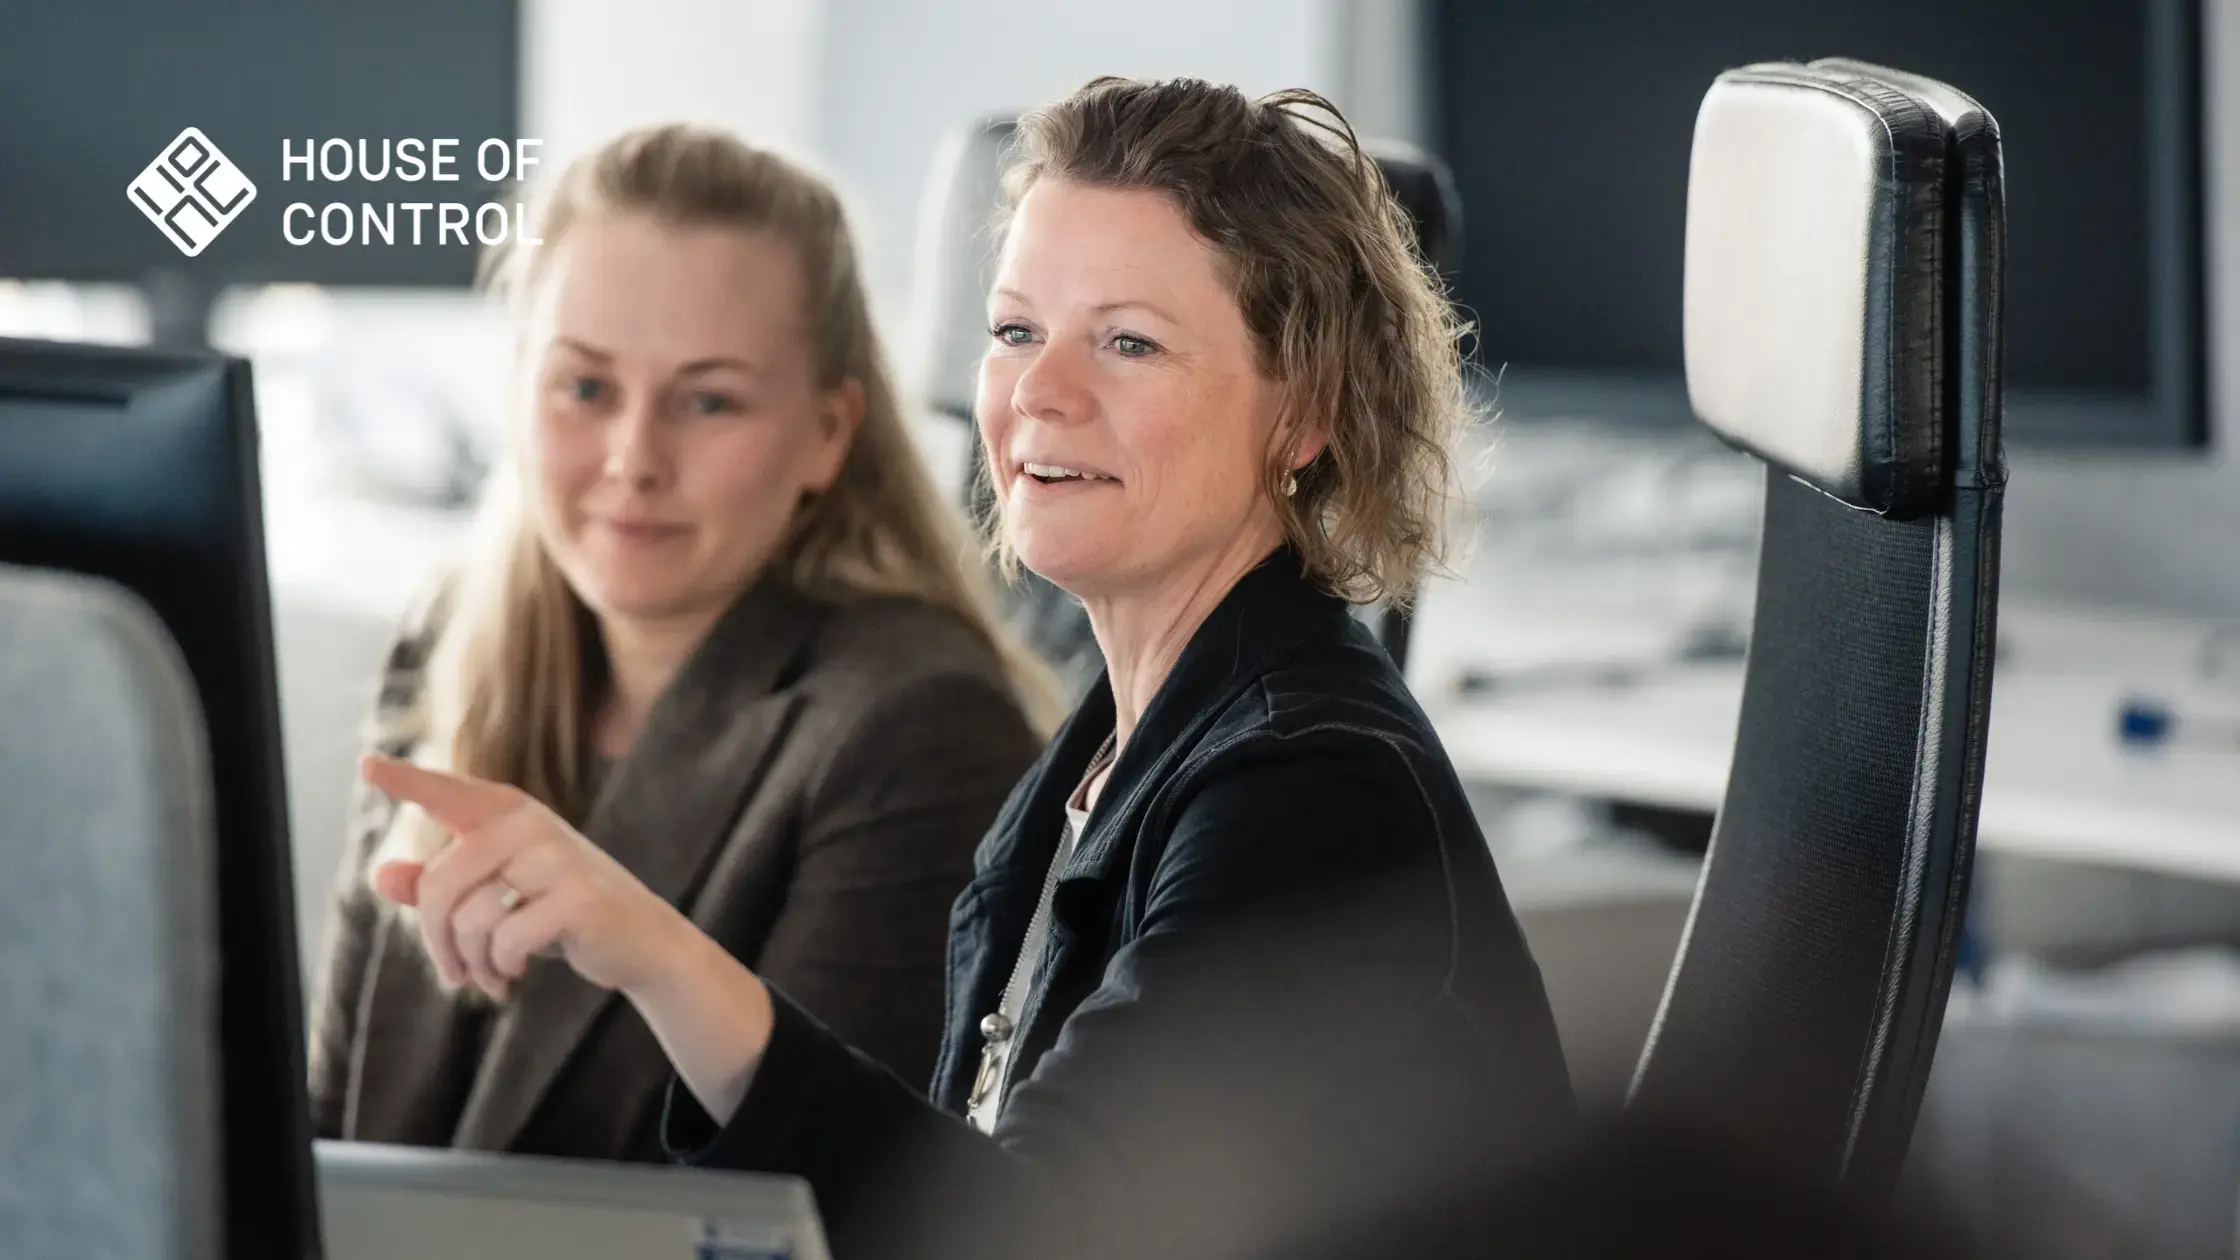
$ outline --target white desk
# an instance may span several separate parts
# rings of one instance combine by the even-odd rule
[[[2182,700],[2210,691],[2192,672],[2207,626],[2059,609],[2023,608],[2002,616],[2002,638],[2009,648],[1995,673],[1979,843],[1984,849],[2219,880],[2240,881],[2240,750],[2170,746],[2140,752],[2120,746],[2115,737],[2117,706],[2126,696],[2150,694]],[[1718,809],[1727,779],[1740,701],[1741,665],[1736,663],[1673,668],[1628,685],[1562,685],[1463,698],[1428,687],[1425,700],[1448,751],[1464,779],[1707,812]],[[2227,683],[2222,705],[2240,712],[2240,686]]]

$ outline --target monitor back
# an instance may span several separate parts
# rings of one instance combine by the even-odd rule
[[[220,356],[0,339],[0,564],[75,572],[114,581],[145,601],[179,647],[206,723],[213,786],[219,953],[226,1256],[247,1259],[316,1255],[317,1230],[311,1185],[300,982],[254,416],[248,364]]]

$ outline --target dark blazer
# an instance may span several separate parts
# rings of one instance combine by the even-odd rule
[[[998,1006],[1060,835],[1063,805],[1115,721],[1108,688],[1096,686],[998,816],[950,922],[948,1027],[929,1100],[858,1052],[775,981],[778,1023],[739,1109],[719,1131],[682,1087],[674,1088],[666,1135],[674,1151],[710,1166],[794,1173],[810,1180],[840,1256],[1306,1256],[1333,1237],[1376,1236],[1374,1221],[1450,1194],[1458,1178],[1491,1178],[1569,1131],[1573,1102],[1549,1007],[1461,786],[1428,721],[1371,635],[1281,551],[1242,580],[1196,633],[1124,748],[1059,886],[1040,999],[1026,1008],[1014,1084],[992,1140],[962,1122],[982,1045],[977,1024]]]
[[[581,830],[758,973],[770,976],[872,1057],[918,1080],[930,1071],[941,1033],[943,939],[949,905],[971,874],[971,851],[1038,745],[991,652],[960,621],[917,602],[887,597],[836,607],[764,582],[729,609],[656,704],[635,744],[605,775]],[[657,1160],[666,1057],[629,1002],[583,982],[559,961],[537,961],[501,1007],[471,990],[448,992],[437,982],[414,927],[367,888],[365,864],[392,820],[387,801],[361,787],[335,889],[310,1043],[311,1098],[320,1136],[594,1158]],[[381,706],[411,704],[431,636],[423,630],[398,642],[383,680]]]

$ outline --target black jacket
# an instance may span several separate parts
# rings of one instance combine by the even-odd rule
[[[1386,655],[1339,601],[1313,588],[1289,552],[1279,552],[1239,582],[1193,637],[1120,756],[1059,887],[1045,979],[1025,1014],[1012,1090],[992,1140],[960,1120],[979,1060],[981,1017],[997,1008],[1062,830],[1064,803],[1114,723],[1108,687],[1095,686],[999,814],[951,916],[946,1033],[929,1100],[843,1043],[780,993],[771,1043],[735,1116],[718,1132],[682,1088],[673,1088],[667,1139],[705,1166],[801,1174],[811,1183],[839,1256],[1229,1257],[1314,1254],[1333,1239],[1377,1239],[1377,1222],[1490,1177],[1566,1134],[1573,1108],[1546,997],[1452,766]]]

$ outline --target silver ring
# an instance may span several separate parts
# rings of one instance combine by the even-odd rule
[[[519,890],[499,880],[500,894],[499,901],[502,911],[511,912],[519,907],[523,901],[523,897]]]

